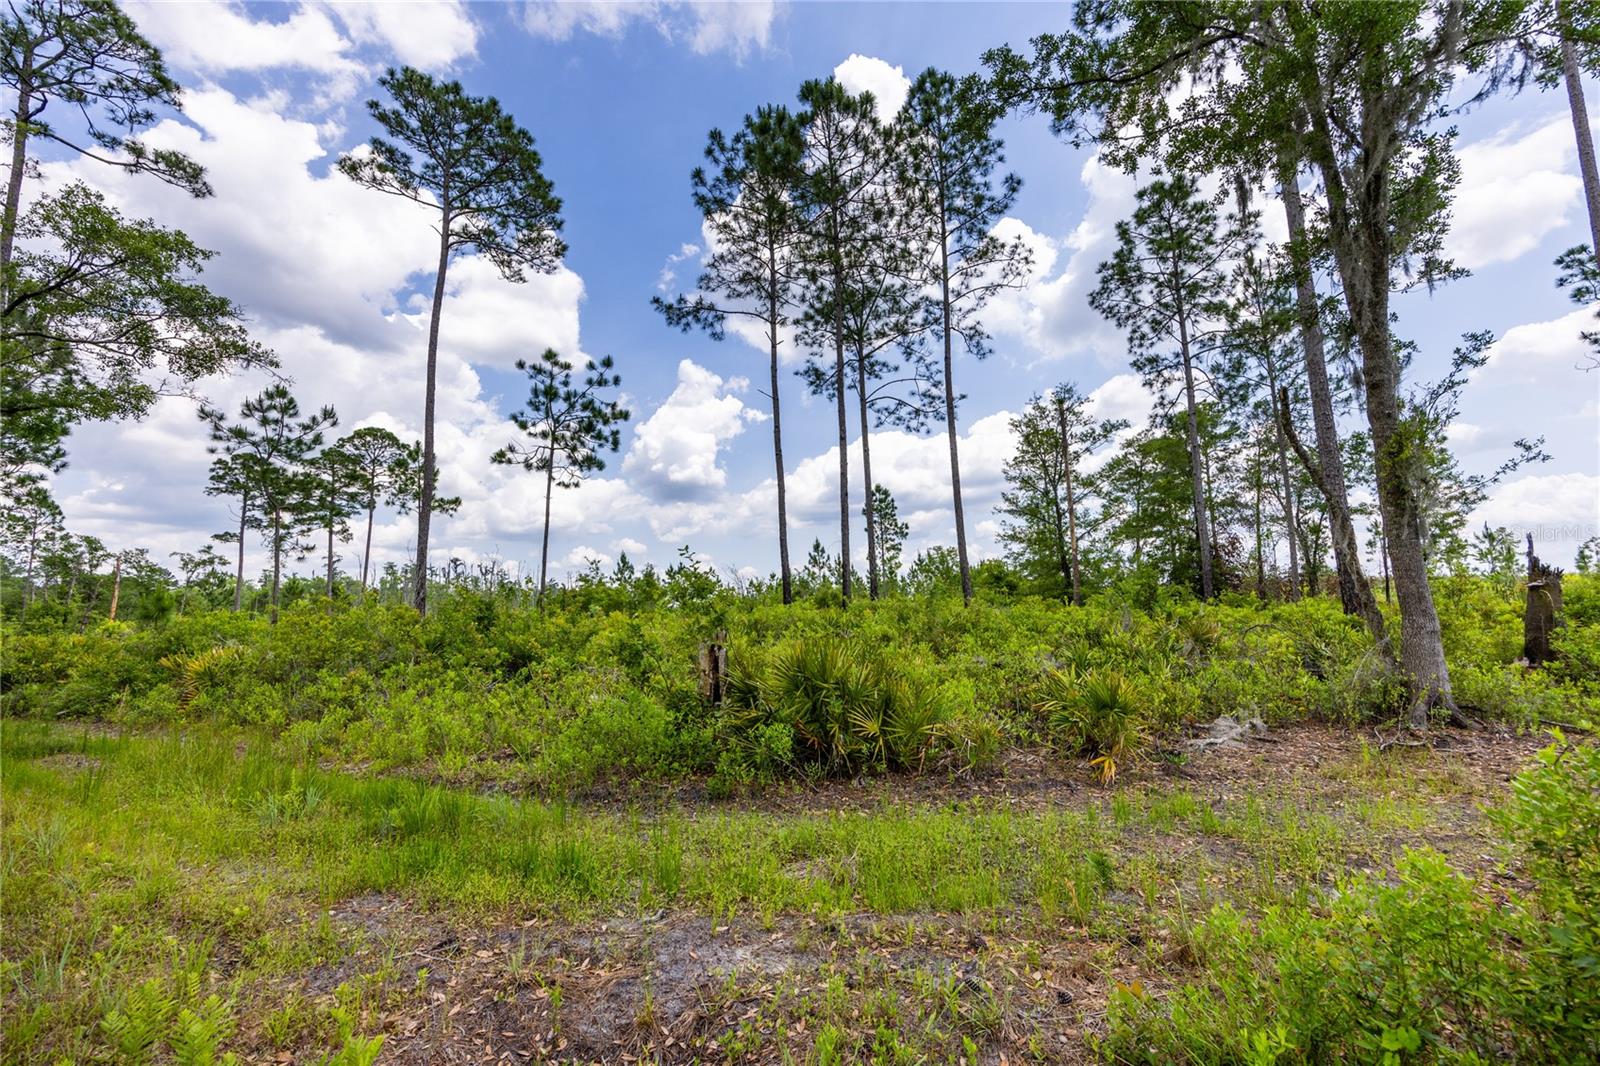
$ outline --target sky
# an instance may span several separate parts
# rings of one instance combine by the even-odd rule
[[[666,566],[685,544],[725,574],[766,575],[778,565],[765,345],[670,330],[649,301],[692,288],[706,242],[688,188],[711,128],[731,129],[763,103],[792,103],[802,80],[832,74],[891,109],[921,69],[978,70],[983,49],[1066,27],[1065,9],[1052,4],[685,2],[251,4],[203,1],[126,5],[185,88],[183,114],[163,116],[145,140],[183,150],[207,167],[216,196],[203,200],[81,160],[47,160],[38,189],[82,178],[128,213],[181,229],[214,253],[202,280],[244,307],[254,337],[273,349],[304,408],[335,405],[341,433],[372,424],[418,439],[436,240],[427,210],[353,185],[333,163],[376,132],[364,108],[386,66],[407,64],[461,80],[470,93],[494,96],[533,135],[562,205],[569,255],[558,271],[511,285],[473,254],[452,263],[442,314],[438,434],[442,492],[464,498],[459,513],[433,522],[433,558],[537,566],[543,502],[539,478],[488,459],[518,435],[507,416],[527,395],[513,362],[552,347],[570,360],[613,355],[633,417],[605,470],[578,489],[558,490],[552,513],[552,577],[621,556]],[[1471,277],[1397,300],[1400,333],[1419,342],[1417,380],[1441,377],[1460,333],[1487,328],[1501,339],[1468,386],[1450,440],[1468,471],[1494,470],[1517,438],[1544,435],[1553,459],[1502,484],[1473,520],[1535,533],[1545,558],[1569,565],[1577,543],[1600,532],[1600,373],[1580,370],[1587,316],[1554,287],[1553,258],[1588,235],[1565,94],[1533,91],[1494,100],[1457,120],[1462,173],[1448,249]],[[1002,468],[1013,447],[1009,422],[1033,394],[1069,380],[1093,395],[1097,415],[1142,421],[1151,402],[1128,366],[1124,339],[1087,306],[1096,264],[1109,255],[1115,221],[1129,212],[1137,180],[1052,137],[1042,117],[1014,115],[1001,123],[1007,165],[1024,183],[1002,230],[1029,242],[1035,266],[1025,286],[994,301],[982,317],[995,339],[988,360],[956,359],[962,479],[974,555],[996,555]],[[234,523],[226,501],[205,496],[207,441],[191,400],[167,398],[142,422],[80,427],[54,488],[72,531],[100,536],[112,550],[192,551]],[[790,350],[782,392],[793,559],[799,565],[814,537],[837,550],[837,445],[831,403],[806,396]],[[874,430],[873,467],[911,527],[906,554],[954,541],[945,438]],[[415,518],[385,514],[373,537],[375,562],[407,561],[415,550]],[[230,410],[268,383],[261,373],[202,381],[204,395]],[[852,490],[860,506],[859,442],[852,438]],[[1266,235],[1282,236],[1281,214],[1267,204]],[[1588,85],[1592,113],[1600,114],[1600,85]],[[252,572],[268,562],[252,544]]]

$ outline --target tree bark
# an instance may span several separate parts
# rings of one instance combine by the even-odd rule
[[[868,560],[868,585],[869,599],[876,600],[879,595],[879,572],[870,453],[869,410],[864,356],[858,349],[856,365],[856,388],[859,404],[864,481],[864,513]]]
[[[273,569],[273,579],[270,602],[270,622],[275,625],[278,621],[281,583],[281,556],[282,550],[281,527],[281,513],[274,508],[272,523]]]
[[[1070,585],[1072,602],[1077,606],[1083,606],[1079,549],[1075,516],[1075,493],[1073,479],[1071,443],[1065,416],[1064,406],[1058,399],[1057,406],[1059,433],[1061,442],[1064,486],[1066,498],[1070,563]]]
[[[248,511],[248,493],[241,495],[241,509],[238,536],[238,556],[233,613],[241,612],[242,607],[242,587],[244,571],[245,553],[245,536]]]
[[[1314,467],[1306,466],[1327,504],[1341,603],[1345,612],[1362,618],[1376,642],[1387,651],[1389,635],[1372,590],[1361,569],[1359,544],[1351,516],[1314,282],[1308,260],[1298,253],[1291,260],[1295,276],[1297,313],[1311,402],[1317,459]],[[1280,165],[1280,182],[1289,238],[1296,247],[1304,249],[1306,240],[1304,209],[1298,185],[1298,168],[1295,161],[1285,156]]]
[[[1594,141],[1587,114],[1581,71],[1572,42],[1563,37],[1561,48],[1563,73],[1576,140],[1578,158],[1582,177],[1591,232],[1591,248],[1600,257],[1600,173],[1597,169]]]
[[[1264,551],[1262,524],[1262,498],[1265,475],[1262,465],[1261,449],[1258,442],[1255,469],[1253,477],[1254,490],[1253,520],[1255,537],[1256,591],[1258,600],[1265,602],[1266,598]]]
[[[941,310],[942,314],[944,395],[959,570],[964,605],[971,605],[973,589],[964,520],[964,507],[961,487],[959,454],[953,376],[952,310],[950,291],[950,272],[947,222],[944,211],[944,189],[940,188]]]
[[[21,84],[15,111],[11,165],[2,219],[0,219],[0,276],[6,277],[6,285],[9,289],[9,269],[13,256],[13,249],[26,163],[27,128],[32,104],[32,91],[29,79],[33,63],[33,46],[30,42],[24,49],[20,64]]]
[[[851,595],[851,565],[849,543],[849,515],[847,414],[844,346],[837,313],[835,319],[835,379],[838,434],[839,468],[840,542],[840,585],[842,597],[847,603]]]
[[[429,331],[426,370],[421,491],[418,502],[418,536],[416,563],[414,604],[419,614],[425,616],[427,611],[428,561],[429,536],[436,477],[435,442],[435,416],[438,342],[450,249],[451,213],[447,199],[441,211],[440,245]]]
[[[1274,441],[1283,496],[1283,508],[1286,527],[1289,557],[1289,599],[1296,602],[1300,597],[1298,548],[1297,543],[1297,525],[1289,463],[1287,442],[1283,430],[1284,418],[1274,417]],[[1275,410],[1280,402],[1275,361],[1269,352],[1265,355],[1271,402]]]
[[[547,472],[547,479],[545,497],[539,586],[538,591],[538,601],[542,608],[547,582],[548,555],[549,551],[551,502],[553,494],[555,457],[552,451]]]
[[[782,602],[787,605],[793,603],[792,576],[790,562],[787,527],[785,470],[783,457],[779,386],[779,373],[778,302],[775,285],[769,288],[768,306],[769,310],[770,375],[773,422],[773,446],[775,465]],[[776,273],[775,257],[769,247],[769,278]]]
[[[1062,576],[1064,592],[1063,599],[1070,604],[1075,602],[1072,587],[1072,566],[1068,547],[1067,524],[1064,509],[1060,498],[1052,494],[1052,508],[1057,546],[1058,565]]]
[[[108,611],[108,621],[115,621],[118,610],[120,598],[120,588],[123,559],[119,553],[114,560],[113,575],[113,585],[111,599]]]
[[[1208,600],[1214,596],[1214,583],[1210,531],[1207,516],[1203,469],[1203,459],[1199,439],[1195,389],[1187,324],[1181,305],[1178,314],[1180,352],[1184,377],[1186,408],[1186,429],[1191,465],[1194,519],[1199,550],[1202,597]]]
[[[1372,437],[1379,502],[1401,618],[1400,666],[1406,677],[1411,703],[1408,722],[1414,730],[1427,728],[1430,710],[1437,704],[1455,710],[1438,617],[1434,605],[1422,537],[1421,504],[1408,474],[1409,454],[1415,448],[1404,423],[1399,393],[1400,369],[1390,333],[1389,304],[1393,252],[1389,230],[1390,206],[1387,168],[1371,169],[1357,192],[1361,200],[1360,216],[1352,219],[1339,174],[1323,173],[1329,192],[1331,230],[1337,234],[1332,244],[1361,353],[1368,423]]]
[[[30,537],[26,568],[23,600],[19,613],[19,620],[25,618],[27,611],[34,599],[34,583],[35,565],[39,540],[38,522],[35,522]]]
[[[368,503],[364,553],[363,552],[361,579],[361,587],[363,594],[367,591],[368,583],[372,535],[375,506],[375,500],[370,498]]]
[[[1523,657],[1530,666],[1538,667],[1554,659],[1551,638],[1561,623],[1562,593],[1562,571],[1539,560],[1533,549],[1533,536],[1530,532],[1527,536],[1528,573],[1524,622],[1524,640]]]
[[[332,602],[334,594],[334,573],[335,567],[334,544],[334,527],[330,517],[330,523],[328,527],[327,548],[326,593],[329,603],[329,612],[332,613]]]

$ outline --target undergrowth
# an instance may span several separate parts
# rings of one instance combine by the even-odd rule
[[[155,624],[102,623],[84,632],[3,624],[0,707],[7,716],[243,726],[273,735],[287,753],[384,770],[402,768],[444,779],[529,787],[552,797],[704,775],[720,796],[782,778],[982,769],[1010,748],[1054,744],[1093,761],[1105,780],[1187,726],[1227,715],[1278,722],[1313,716],[1343,722],[1384,721],[1404,710],[1404,689],[1362,629],[1325,596],[1271,606],[1240,595],[1202,606],[1180,597],[1157,600],[1147,611],[1107,593],[1080,608],[1029,598],[964,607],[947,597],[897,597],[843,608],[808,602],[785,606],[722,591],[691,609],[659,603],[612,605],[597,591],[563,593],[541,612],[468,591],[445,596],[425,621],[401,605],[297,605],[275,626],[258,617],[211,610]],[[1521,619],[1517,602],[1480,579],[1457,578],[1439,603],[1447,653],[1461,704],[1524,727],[1588,720],[1600,702],[1600,618],[1590,577],[1567,577],[1568,624],[1557,639],[1561,657],[1550,671],[1519,667]],[[701,701],[695,665],[701,646],[725,631],[733,648],[728,701],[718,708]]]

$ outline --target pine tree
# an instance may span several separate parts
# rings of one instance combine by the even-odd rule
[[[559,200],[545,174],[532,136],[503,111],[496,98],[468,96],[459,82],[441,82],[411,67],[388,71],[378,82],[394,101],[392,107],[370,99],[367,108],[387,137],[375,137],[366,148],[340,158],[339,169],[359,184],[415,203],[438,215],[439,248],[433,288],[426,361],[421,490],[417,501],[418,527],[414,605],[421,615],[427,612],[428,542],[436,488],[435,415],[440,321],[451,257],[472,250],[487,258],[507,281],[524,282],[527,272],[553,273],[565,253]]]
[[[1280,394],[1280,428],[1290,440],[1303,467],[1317,485],[1328,514],[1341,602],[1344,612],[1361,617],[1378,647],[1388,654],[1389,644],[1387,626],[1362,568],[1343,462],[1343,449],[1337,424],[1332,387],[1329,377],[1322,318],[1311,268],[1312,248],[1307,235],[1297,158],[1284,150],[1278,158],[1280,196],[1284,204],[1289,243],[1286,252],[1295,285],[1295,309],[1314,429],[1315,457],[1295,442],[1292,417]]]
[[[713,246],[697,282],[698,291],[692,298],[681,294],[670,302],[656,296],[651,302],[674,327],[705,329],[715,339],[722,340],[730,315],[757,321],[768,345],[778,519],[779,556],[783,603],[792,603],[792,575],[789,557],[778,352],[791,321],[800,282],[796,248],[802,233],[797,187],[802,178],[803,131],[800,121],[783,106],[768,106],[745,118],[743,126],[730,140],[719,129],[710,132],[706,151],[707,165],[696,169],[691,176],[694,202],[713,238]]]
[[[1238,239],[1234,232],[1220,230],[1216,209],[1198,195],[1193,180],[1182,174],[1157,180],[1139,190],[1133,217],[1117,224],[1118,245],[1111,259],[1099,265],[1099,284],[1089,297],[1091,305],[1126,331],[1134,367],[1158,396],[1164,396],[1176,378],[1181,386],[1190,459],[1194,529],[1198,551],[1201,595],[1208,599],[1214,595],[1213,536],[1207,505],[1205,457],[1201,444],[1198,422],[1199,394],[1205,359],[1220,343],[1217,317]]]
[[[862,457],[863,485],[873,486],[871,429],[888,425],[919,432],[931,420],[944,418],[939,367],[927,357],[921,342],[927,329],[920,286],[923,274],[914,229],[916,214],[893,188],[893,170],[886,169],[878,188],[867,192],[855,217],[853,239],[846,244],[837,313],[808,314],[802,321],[801,342],[815,349],[831,348],[835,329],[843,332],[845,356],[845,386],[856,398]],[[869,599],[879,595],[881,557],[875,493],[867,492],[863,504],[867,546]],[[812,360],[800,372],[812,393],[837,402],[838,373]],[[875,147],[883,161],[891,160],[896,147],[888,132],[874,126]]]
[[[337,558],[335,540],[347,542],[353,537],[348,521],[358,510],[363,503],[355,473],[343,452],[337,446],[324,449],[306,463],[308,514],[315,518],[326,535],[325,552],[325,592],[331,607],[335,592]]]
[[[1248,185],[1242,176],[1236,176],[1234,229],[1240,234],[1241,254],[1235,265],[1227,301],[1222,310],[1227,325],[1223,343],[1223,364],[1217,372],[1225,388],[1236,395],[1232,406],[1256,420],[1252,430],[1257,456],[1251,475],[1257,499],[1256,534],[1257,588],[1265,596],[1265,568],[1260,497],[1269,490],[1277,497],[1287,541],[1289,599],[1299,599],[1300,566],[1294,490],[1289,461],[1289,445],[1285,428],[1290,385],[1288,342],[1293,329],[1292,286],[1281,261],[1270,249],[1258,255],[1260,239],[1257,214],[1250,210]],[[1269,447],[1276,486],[1272,490],[1259,451]]]
[[[861,245],[876,216],[890,209],[885,184],[892,163],[870,93],[852,97],[834,78],[804,82],[799,93],[804,131],[802,199],[805,220],[803,326],[811,337],[826,338],[832,349],[832,393],[836,402],[840,533],[839,580],[841,595],[847,603],[852,593],[848,445],[846,316],[857,278],[853,275],[864,259]]]
[[[1453,273],[1441,250],[1456,171],[1449,131],[1438,122],[1506,87],[1521,87],[1530,73],[1527,39],[1589,33],[1589,27],[1560,26],[1558,6],[1479,2],[1327,5],[1298,0],[1270,5],[1228,5],[1202,0],[1151,5],[1125,0],[1077,7],[1077,32],[1039,38],[1031,64],[1004,49],[987,57],[1001,95],[1048,109],[1058,131],[1075,138],[1095,138],[1115,161],[1128,163],[1142,153],[1187,166],[1266,167],[1272,158],[1312,168],[1324,193],[1326,242],[1359,351],[1363,401],[1376,455],[1377,491],[1401,615],[1400,663],[1412,700],[1409,721],[1414,728],[1426,728],[1432,707],[1455,708],[1420,528],[1419,499],[1404,475],[1421,442],[1404,416],[1401,367],[1391,337],[1391,294],[1396,285],[1433,283]]]
[[[359,506],[365,513],[366,521],[360,580],[363,594],[368,586],[371,557],[371,546],[375,512],[380,503],[395,507],[400,503],[399,490],[402,467],[407,451],[406,445],[393,433],[380,427],[361,427],[338,441],[335,446]]]
[[[551,503],[554,487],[577,487],[589,474],[604,469],[603,451],[615,452],[620,446],[620,425],[631,416],[627,410],[599,395],[602,390],[620,385],[620,376],[612,373],[613,361],[609,356],[587,363],[581,383],[573,383],[573,365],[548,348],[536,362],[519,359],[515,365],[529,377],[530,385],[525,412],[513,412],[511,419],[533,443],[527,444],[510,443],[493,454],[492,462],[545,473],[544,514],[538,595],[542,600],[547,584]]]
[[[1042,397],[1036,395],[1010,425],[1018,440],[1017,449],[1004,471],[1009,488],[1003,492],[1001,512],[1008,520],[1002,527],[1001,540],[1012,549],[1007,553],[1018,567],[1037,580],[1049,575],[1048,585],[1069,601],[1081,606],[1083,598],[1081,535],[1086,502],[1094,487],[1094,480],[1085,472],[1085,460],[1111,443],[1116,435],[1130,427],[1125,420],[1101,420],[1093,416],[1090,399],[1066,382]]]
[[[1010,173],[995,181],[994,170],[1003,162],[1002,143],[992,132],[999,115],[982,80],[973,75],[962,79],[930,67],[913,82],[898,124],[899,194],[919,211],[918,240],[926,251],[925,276],[933,291],[926,304],[929,328],[942,344],[945,421],[949,449],[959,571],[964,602],[971,603],[972,585],[961,483],[953,362],[955,340],[959,337],[967,354],[982,360],[990,349],[978,314],[994,293],[1020,284],[1032,265],[1028,250],[1020,240],[1007,242],[994,233],[995,224],[1006,214],[1020,189],[1022,179]]]
[[[76,180],[29,198],[23,187],[40,162],[28,149],[39,141],[53,157],[64,154],[127,173],[145,173],[199,197],[211,195],[201,167],[177,150],[150,148],[139,137],[157,119],[157,108],[180,110],[179,87],[166,71],[159,51],[139,33],[132,19],[109,0],[18,0],[0,11],[0,79],[15,107],[5,127],[11,143],[10,167],[0,214],[0,496],[16,499],[66,463],[65,438],[73,426],[86,421],[143,417],[163,392],[188,393],[196,379],[238,368],[273,365],[272,355],[247,337],[240,308],[194,281],[209,254],[180,232],[125,217],[99,192]]]
[[[179,85],[169,76],[159,51],[139,33],[133,19],[110,0],[18,0],[0,18],[0,81],[16,96],[10,127],[12,154],[0,230],[0,273],[11,266],[30,139],[44,139],[63,149],[127,171],[149,173],[200,198],[212,194],[202,168],[181,153],[170,149],[151,149],[138,138],[139,130],[155,122],[155,107],[181,109]],[[45,113],[52,100],[67,104],[84,120],[82,132],[66,131],[46,120]]]
[[[909,533],[909,525],[899,519],[898,505],[886,487],[881,484],[874,484],[872,494],[872,513],[878,530],[884,585],[892,591],[900,587],[904,543]]]
[[[322,446],[325,429],[338,425],[335,410],[329,405],[302,419],[299,405],[286,386],[277,382],[241,405],[238,423],[229,423],[221,410],[202,405],[199,416],[211,427],[211,451],[219,457],[212,464],[208,494],[240,496],[239,569],[236,581],[235,610],[239,610],[243,579],[243,539],[246,528],[261,530],[272,556],[270,607],[271,621],[277,621],[281,588],[283,555],[297,543],[315,503],[315,484],[305,466]]]

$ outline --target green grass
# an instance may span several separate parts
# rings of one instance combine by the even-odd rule
[[[367,891],[404,893],[437,906],[575,916],[604,909],[690,905],[711,911],[972,912],[1005,907],[1051,905],[1064,886],[1098,878],[1123,833],[1177,831],[1241,843],[1262,858],[1291,865],[1306,878],[1337,864],[1350,834],[1410,822],[1411,812],[1373,798],[1349,822],[1254,795],[1219,811],[1186,791],[1117,794],[1108,812],[1097,800],[1075,810],[1021,811],[982,802],[781,816],[755,811],[673,809],[656,815],[581,809],[532,799],[476,794],[402,777],[358,777],[283,760],[262,743],[207,730],[122,737],[86,734],[74,739],[29,724],[7,723],[3,748],[9,836],[20,844],[17,862],[45,867],[75,861],[86,848],[158,893],[164,871],[191,866],[244,867],[256,879],[332,901]],[[38,757],[56,752],[94,763],[84,769],[41,763]]]
[[[1224,900],[1251,912],[1275,905],[1302,905],[1365,856],[1388,861],[1426,808],[1404,794],[1403,767],[1387,766],[1395,781],[1333,811],[1316,800],[1358,769],[1338,765],[1312,780],[1264,781],[1248,794],[1218,802],[1192,790],[1147,784],[1114,792],[1084,791],[1072,806],[1031,809],[984,801],[881,805],[875,809],[781,814],[721,806],[674,806],[649,814],[476,793],[400,776],[361,777],[289,758],[268,737],[197,727],[120,735],[3,719],[3,894],[6,1063],[89,1058],[105,1045],[104,1021],[143,982],[181,983],[188,974],[207,974],[200,990],[236,1001],[252,1040],[270,1047],[337,1046],[352,1016],[376,1025],[386,1006],[411,994],[412,970],[372,959],[331,1002],[274,992],[297,974],[340,966],[363,946],[361,933],[328,922],[326,907],[369,892],[400,898],[469,925],[549,918],[582,925],[613,915],[692,912],[771,926],[785,915],[827,922],[864,912],[902,923],[910,942],[920,922],[944,923],[946,915],[1048,948],[1066,929],[1100,943],[1146,943],[1147,964],[1161,967],[1161,939]],[[768,1005],[746,1035],[757,1043],[806,1019],[819,1049],[837,1045],[844,1061],[870,1056],[872,1044],[844,1022],[870,1016],[888,1034],[923,1033],[910,1047],[948,1048],[984,1038],[991,997],[904,973],[885,986],[868,969],[853,972],[851,989],[890,988],[907,1003],[897,1011],[854,992],[843,1009],[807,986]],[[1433,774],[1429,790],[1448,791],[1450,775]]]

